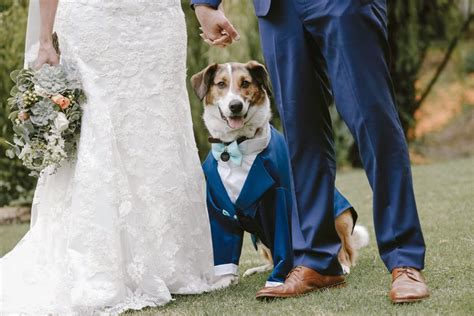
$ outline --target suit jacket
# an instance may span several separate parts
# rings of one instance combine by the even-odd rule
[[[256,15],[260,17],[263,17],[267,15],[270,9],[271,5],[271,0],[253,0],[254,5],[255,9]],[[203,4],[208,5],[212,7],[217,8],[221,2],[221,0],[191,0],[191,3],[193,6],[199,4]]]
[[[292,214],[292,205],[290,172],[290,168],[286,144],[282,135],[273,127],[271,127],[271,139],[269,145],[262,152],[258,154],[250,170],[241,192],[235,204],[231,202],[220,177],[217,167],[217,162],[210,152],[203,165],[203,168],[207,182],[208,200],[212,209],[221,213],[224,208],[227,217],[233,218],[237,215],[241,215],[249,218],[254,218],[261,201],[269,192],[273,191],[277,188],[281,188],[286,191],[287,209],[287,214]]]

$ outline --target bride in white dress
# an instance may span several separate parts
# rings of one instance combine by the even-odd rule
[[[31,229],[14,249],[0,260],[0,315],[33,314],[85,315],[99,312],[118,313],[126,310],[161,305],[170,301],[173,293],[182,294],[201,293],[211,289],[213,264],[210,232],[205,197],[205,184],[193,135],[191,117],[186,85],[186,28],[180,0],[59,0],[54,29],[58,34],[62,52],[61,63],[77,63],[88,99],[84,112],[81,139],[76,163],[64,166],[55,175],[42,175],[34,198]],[[41,5],[41,35],[50,34],[57,0],[32,0],[30,9],[29,38],[38,42],[40,35],[33,15],[40,12],[39,1]],[[54,56],[48,56],[48,44],[40,48],[39,63],[54,61]],[[38,57],[38,43],[27,52],[27,63]]]

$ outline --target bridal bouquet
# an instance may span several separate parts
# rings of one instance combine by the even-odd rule
[[[78,73],[73,67],[64,65],[45,65],[40,70],[26,69],[14,71],[11,75],[12,79],[16,84],[11,92],[11,98],[7,101],[11,109],[11,113],[9,117],[13,124],[14,137],[11,149],[7,150],[7,156],[13,159],[17,157],[22,160],[24,166],[30,170],[32,176],[37,176],[46,169],[53,174],[64,161],[74,159],[79,137],[82,112],[81,106],[85,101],[85,96]]]

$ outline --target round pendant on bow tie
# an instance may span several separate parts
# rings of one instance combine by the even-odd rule
[[[230,158],[230,154],[226,151],[224,151],[221,155],[220,157],[222,161],[226,162],[229,161]]]

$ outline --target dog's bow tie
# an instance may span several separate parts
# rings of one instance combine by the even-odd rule
[[[242,162],[243,156],[239,148],[239,145],[237,141],[235,141],[229,144],[219,143],[212,143],[212,152],[213,156],[217,161],[221,160],[225,162],[230,160],[236,165],[241,166]]]

